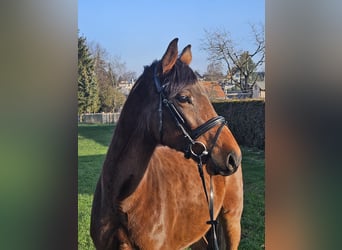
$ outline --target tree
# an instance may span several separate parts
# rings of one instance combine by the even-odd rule
[[[251,57],[248,51],[246,51],[241,54],[239,58],[236,62],[236,67],[234,71],[240,73],[239,81],[235,80],[241,85],[244,90],[248,89],[248,85],[249,81],[253,86],[256,80],[256,74],[254,74],[256,69],[256,66]],[[254,77],[254,78],[251,77],[255,76]]]
[[[112,72],[108,59],[109,55],[107,51],[98,43],[93,43],[90,45],[90,49],[93,55],[94,61],[94,69],[96,76],[98,80],[99,93],[100,105],[100,111],[107,112],[113,112],[111,104],[113,102],[109,99],[114,97],[111,94],[116,82],[116,77]]]
[[[120,92],[118,88],[118,84],[121,74],[131,74],[125,72],[125,64],[121,62],[119,58],[116,57],[110,60],[110,56],[106,49],[105,49],[98,43],[92,43],[90,46],[94,59],[95,74],[96,74],[98,81],[99,91],[100,105],[100,111],[107,112],[113,112],[117,111],[121,108],[125,101],[125,96]]]
[[[251,25],[251,29],[254,41],[255,48],[251,51],[239,49],[235,44],[229,33],[225,29],[221,30],[211,31],[205,30],[205,35],[202,44],[202,49],[208,53],[208,58],[212,63],[221,62],[226,66],[226,71],[228,79],[243,91],[247,91],[252,89],[257,79],[257,74],[255,74],[256,68],[264,63],[265,54],[265,50],[264,29],[262,25],[258,30],[255,25]],[[240,77],[238,78],[234,78],[235,73],[239,73]],[[256,62],[252,62],[254,58]]]
[[[206,80],[212,81],[216,81],[223,78],[222,69],[222,64],[219,62],[211,62],[207,67],[207,71],[206,74],[205,72]]]
[[[78,37],[78,112],[79,114],[83,113],[96,112],[99,110],[99,103],[98,86],[96,77],[94,69],[94,62],[92,58],[86,43],[86,38],[81,36],[82,37]]]
[[[117,88],[110,86],[108,86],[106,91],[106,95],[102,98],[104,98],[102,101],[102,108],[104,112],[118,112],[123,105],[126,99],[125,95],[118,90]]]

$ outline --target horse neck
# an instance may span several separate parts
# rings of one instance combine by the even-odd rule
[[[120,225],[122,218],[119,208],[121,201],[135,190],[143,176],[155,147],[156,143],[144,133],[139,133],[131,126],[125,126],[127,118],[123,114],[117,126],[111,143],[108,150],[106,158],[104,162],[101,175],[95,191],[92,209],[92,214],[91,229],[92,235],[99,243],[97,244],[102,244],[112,237],[110,232]],[[128,131],[134,131],[131,133]]]
[[[151,110],[147,101],[154,97],[150,97],[145,93],[142,94],[143,85],[136,88],[127,100],[122,112],[119,120],[103,166],[102,181],[105,184],[112,184],[106,186],[113,186],[107,189],[109,196],[122,199],[133,192],[142,178],[146,170],[148,163],[157,144],[157,142],[149,131],[149,121]]]

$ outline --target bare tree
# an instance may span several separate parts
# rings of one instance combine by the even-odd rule
[[[243,91],[248,91],[253,87],[257,79],[257,75],[255,71],[258,67],[264,63],[265,51],[264,26],[256,27],[256,25],[250,25],[254,41],[255,48],[251,51],[241,49],[236,45],[231,37],[230,33],[223,29],[212,31],[205,30],[205,35],[202,44],[202,49],[208,53],[208,60],[213,63],[220,62],[225,65],[228,79]],[[239,77],[235,77],[233,76],[239,72]]]
[[[100,110],[106,112],[114,112],[118,110],[123,104],[125,100],[125,96],[119,91],[118,86],[118,80],[121,74],[126,74],[125,63],[121,62],[120,58],[116,57],[111,58],[110,55],[105,48],[104,48],[98,43],[93,42],[90,46],[94,60],[95,64],[95,73],[98,80],[99,94],[101,105]]]
[[[222,69],[222,63],[220,62],[211,62],[207,67],[207,73],[206,71],[205,76],[206,80],[212,81],[216,81],[223,78]]]

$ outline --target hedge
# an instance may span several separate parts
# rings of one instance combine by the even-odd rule
[[[239,145],[258,148],[264,150],[265,144],[265,101],[263,100],[249,99],[251,100],[236,100],[214,101],[213,105],[217,113],[225,117],[228,123],[228,125]]]

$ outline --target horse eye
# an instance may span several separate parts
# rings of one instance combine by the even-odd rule
[[[190,103],[190,98],[188,96],[184,95],[177,95],[176,98],[179,102],[183,103],[187,102]]]

